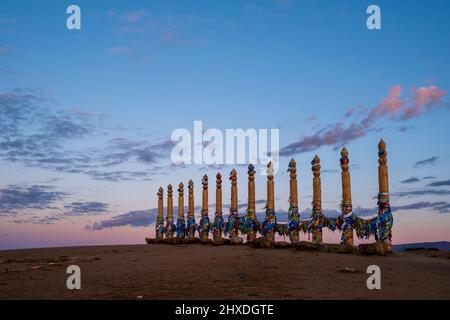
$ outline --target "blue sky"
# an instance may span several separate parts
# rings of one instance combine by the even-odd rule
[[[194,179],[199,204],[201,175],[208,173],[212,182],[217,169],[198,166],[179,168],[170,165],[170,133],[177,128],[193,129],[193,120],[202,120],[205,128],[280,128],[281,170],[276,177],[277,205],[280,211],[287,210],[288,177],[284,169],[292,156],[298,161],[301,209],[310,208],[312,178],[309,163],[316,153],[322,158],[324,208],[337,211],[340,197],[339,150],[344,144],[350,152],[354,207],[373,209],[377,190],[377,143],[381,137],[387,142],[393,207],[398,207],[394,242],[448,240],[450,183],[448,140],[450,71],[449,1],[297,1],[293,0],[235,1],[75,1],[81,9],[82,30],[66,29],[66,7],[72,3],[61,1],[7,1],[0,2],[0,129],[0,190],[0,241],[5,248],[53,245],[94,243],[136,242],[151,231],[141,216],[102,230],[85,230],[96,223],[118,219],[131,212],[155,208],[157,187]],[[366,28],[366,7],[371,4],[380,5],[383,29],[372,31]],[[240,201],[246,202],[246,169],[238,167]],[[257,198],[264,199],[265,180],[262,176],[257,179]],[[224,198],[229,199],[228,181],[224,180]],[[220,169],[226,178],[231,166]]]

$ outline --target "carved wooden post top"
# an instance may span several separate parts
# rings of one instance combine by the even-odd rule
[[[267,166],[267,172],[266,170],[269,180],[273,180],[273,173],[274,175],[273,165],[271,161],[270,161]]]
[[[181,182],[180,182],[178,190],[179,194],[179,196],[183,196],[184,194],[184,184]]]
[[[248,173],[247,171],[249,178],[248,176],[249,180],[254,180],[254,178],[256,171],[255,173],[255,168],[253,164],[249,164],[248,167]]]
[[[231,181],[232,185],[236,185],[237,181],[236,183],[237,179],[237,173],[235,169],[233,168],[230,173],[230,177],[229,178]]]
[[[316,155],[312,161],[312,170],[315,177],[320,177],[320,170],[321,168],[320,163],[320,159],[318,155]]]
[[[387,157],[386,144],[383,139],[381,139],[378,145],[378,155],[379,159],[378,160],[380,166],[385,166],[387,163]]]
[[[169,184],[167,188],[168,190],[168,197],[171,198],[172,198],[173,194],[173,188],[171,184]]]
[[[202,179],[203,192],[202,203],[202,213],[203,215],[207,215],[208,213],[208,176],[206,175],[204,175]]]
[[[208,188],[208,176],[206,175],[204,175],[202,179],[202,182],[203,190],[207,190]]]
[[[296,176],[296,161],[293,159],[291,159],[289,163],[289,167],[288,168],[290,173],[290,177],[292,178],[296,178],[297,174]]]
[[[188,183],[188,185],[189,193],[193,193],[193,182],[191,178]]]
[[[341,151],[341,157],[340,161],[341,165],[341,169],[344,171],[348,171],[349,169],[349,165],[348,152],[346,148],[344,147]]]
[[[222,177],[220,173],[221,172],[217,173],[216,178],[216,185],[217,189],[221,189],[222,185]]]
[[[157,196],[158,194],[158,199],[161,200],[163,199],[163,192],[164,194],[163,189],[161,186],[158,190]]]

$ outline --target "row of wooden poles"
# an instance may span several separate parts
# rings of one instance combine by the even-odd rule
[[[169,184],[167,188],[167,212],[165,230],[161,233],[161,228],[164,223],[163,213],[164,209],[163,187],[160,187],[157,194],[158,198],[158,212],[156,230],[156,240],[169,239],[175,239],[176,227],[173,221],[173,187]],[[343,147],[340,160],[342,187],[342,214],[344,215],[352,212],[352,201],[348,151]],[[386,144],[382,139],[378,145],[378,170],[379,196],[384,203],[389,203],[389,197],[388,174]],[[201,231],[201,224],[206,220],[209,224],[208,211],[208,178],[205,174],[202,179],[202,200],[201,219],[198,229],[200,240],[209,241],[209,232],[213,234],[213,241],[221,241],[223,229],[207,232]],[[311,163],[313,175],[313,199],[312,203],[313,209],[321,214],[322,208],[320,158],[316,155]],[[248,204],[247,213],[251,219],[256,219],[255,196],[255,169],[251,163],[248,167]],[[188,206],[187,219],[188,225],[182,237],[191,240],[195,238],[195,229],[189,227],[189,221],[195,221],[194,212],[194,186],[193,181],[189,179],[188,188]],[[298,196],[296,163],[294,159],[289,162],[290,184],[290,192],[289,203],[291,208],[298,208]],[[267,169],[267,200],[266,211],[275,211],[275,197],[273,167],[269,162]],[[238,209],[237,184],[237,174],[235,168],[230,172],[231,190],[231,201],[230,212],[237,215]],[[215,218],[222,216],[222,177],[219,172],[216,176],[216,201]],[[180,183],[178,189],[178,220],[185,221],[184,210],[184,184]],[[239,228],[231,228],[228,237],[236,242],[243,242],[239,238]],[[322,244],[322,229],[318,228],[313,236],[313,242]],[[344,244],[350,246],[354,246],[353,230],[349,231]],[[247,233],[246,241],[251,242],[256,239],[256,233],[253,229]],[[299,230],[292,234],[291,241],[299,241]],[[268,236],[274,242],[274,232]]]

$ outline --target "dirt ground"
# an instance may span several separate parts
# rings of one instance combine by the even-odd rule
[[[384,257],[297,251],[293,249],[257,249],[246,246],[171,245],[132,245],[54,248],[0,251],[0,299],[234,299],[450,299],[450,253],[445,251],[416,251]],[[73,263],[81,268],[81,290],[68,290],[66,286],[67,277],[66,268]],[[381,290],[367,290],[366,280],[370,276],[365,272],[369,265],[379,265],[381,269]]]

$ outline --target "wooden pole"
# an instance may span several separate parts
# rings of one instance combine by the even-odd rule
[[[166,239],[171,240],[173,239],[174,230],[173,225],[173,188],[171,184],[169,184],[168,187],[167,211],[166,223],[167,233]]]
[[[378,159],[379,165],[378,170],[379,184],[378,205],[379,207],[378,214],[380,218],[380,222],[378,228],[378,241],[383,244],[385,249],[388,253],[392,251],[392,234],[391,230],[392,224],[392,215],[390,211],[389,185],[388,178],[387,153],[386,148],[386,144],[382,138],[378,145]],[[390,227],[387,225],[390,224]]]
[[[209,241],[209,234],[210,224],[208,214],[208,179],[207,175],[204,175],[202,181],[203,190],[202,197],[202,208],[201,212],[202,218],[199,225],[200,230],[199,228],[200,239],[203,241]]]
[[[273,244],[275,235],[277,222],[275,213],[274,208],[275,208],[274,191],[274,179],[273,172],[274,174],[272,162],[267,165],[267,200],[265,220],[263,224],[263,233],[265,240],[265,246],[269,247]]]
[[[213,235],[213,241],[218,244],[223,242],[222,234],[223,230],[223,224],[222,191],[222,177],[220,173],[217,173],[216,178],[216,206],[215,217],[212,229]]]
[[[183,183],[180,183],[179,186],[178,193],[179,191],[178,200],[178,218],[180,219],[184,219],[184,187]]]
[[[255,172],[253,164],[249,164],[248,169],[248,204],[246,220],[250,220],[246,223],[252,228],[248,230],[247,241],[251,242],[256,239],[256,232],[254,222],[256,222],[255,189]]]
[[[322,210],[321,191],[321,187],[320,168],[321,170],[320,162],[320,158],[316,155],[312,162],[312,171],[314,176],[313,179],[313,204],[312,202],[313,210],[313,215],[316,219],[316,225],[313,230],[313,243],[318,244],[323,244],[322,231]]]
[[[155,228],[156,234],[156,239],[161,241],[164,237],[164,232],[162,231],[164,224],[164,219],[163,212],[164,208],[163,189],[164,188],[160,187],[157,194],[158,198],[158,211],[157,220]]]
[[[195,232],[196,228],[194,212],[194,188],[193,181],[189,179],[188,186],[188,203],[187,224],[187,234],[188,240],[193,240],[195,237]]]
[[[177,238],[181,240],[185,238],[185,232],[186,226],[184,216],[184,187],[183,183],[179,183],[178,194],[178,209],[177,230]]]
[[[231,182],[231,201],[230,214],[229,223],[232,223],[229,236],[231,240],[232,239],[236,237],[238,237],[238,228],[237,224],[238,207],[237,186],[237,173],[235,169],[232,169],[230,173],[230,177],[229,178]]]
[[[353,228],[352,227],[348,220],[352,213],[352,206],[351,185],[349,169],[349,163],[348,152],[346,148],[341,149],[341,154],[340,165],[342,170],[341,174],[342,188],[342,201],[341,206],[342,214],[344,221],[342,236],[341,240],[343,244],[349,246],[353,246],[354,244]]]
[[[217,173],[216,178],[216,213],[220,215],[222,215],[222,177],[220,173]]]
[[[267,178],[268,176],[267,185],[267,200],[268,198],[267,204],[267,208],[270,210],[274,210],[275,208],[274,189],[274,184],[273,167],[272,162],[269,162],[267,172]]]
[[[387,157],[386,144],[383,139],[381,139],[378,145],[378,150],[379,150],[378,154],[379,158],[378,160],[379,164],[378,170],[379,182],[379,192],[382,196],[382,199],[387,202],[389,202],[389,191],[388,174]]]
[[[290,203],[289,216],[291,226],[292,224],[292,229],[289,233],[291,242],[298,242],[299,240],[298,219],[299,221],[298,210],[298,197],[297,176],[296,162],[292,158],[289,164],[290,180],[290,195],[289,199]],[[297,223],[294,224],[295,219]]]

